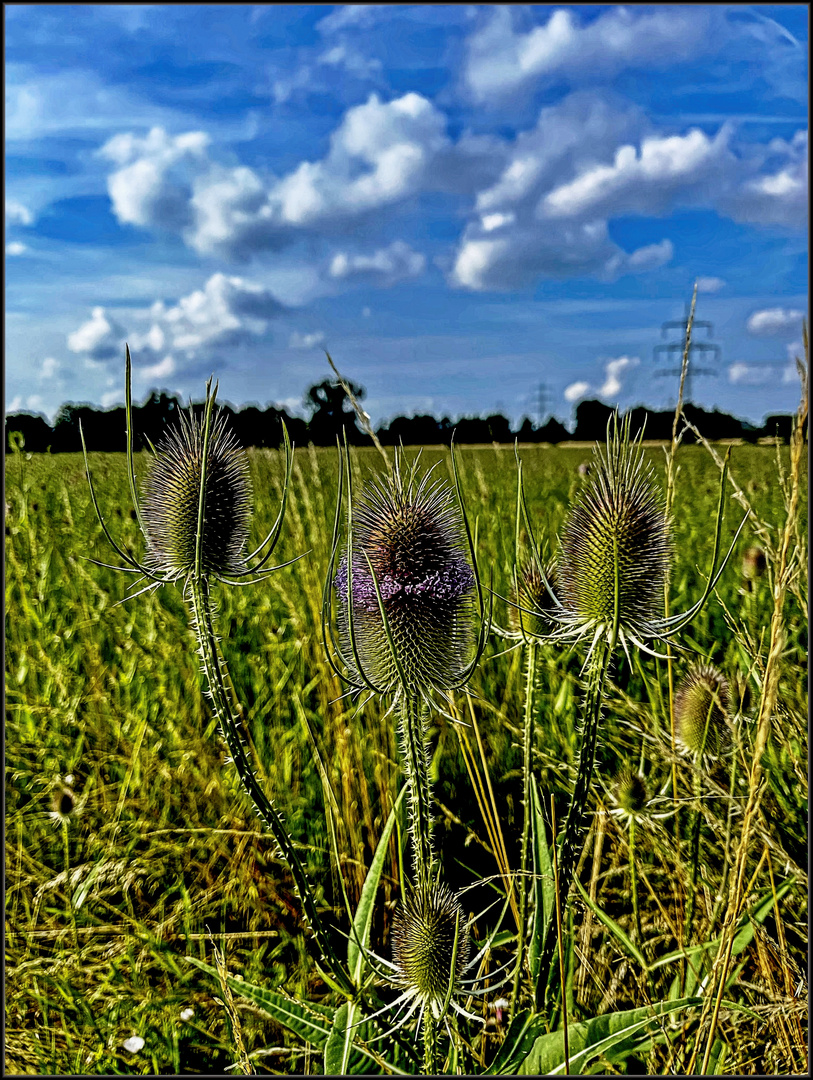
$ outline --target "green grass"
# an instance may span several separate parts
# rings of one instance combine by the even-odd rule
[[[114,563],[93,511],[79,455],[30,456],[10,454],[6,468],[6,1067],[9,1072],[118,1074],[220,1072],[237,1058],[229,1018],[215,983],[183,960],[188,954],[213,962],[210,936],[223,949],[230,973],[314,1002],[329,996],[311,960],[292,881],[241,789],[203,696],[203,679],[181,592],[167,587],[125,602],[128,576],[82,561],[83,554]],[[401,777],[392,723],[372,703],[358,713],[329,671],[322,650],[319,612],[336,496],[337,455],[314,448],[296,451],[289,511],[275,559],[308,555],[258,586],[214,589],[222,645],[264,776],[339,934],[348,927],[336,875],[342,874],[354,905]],[[785,634],[775,709],[763,764],[766,782],[747,853],[748,905],[789,886],[734,961],[727,996],[753,1012],[721,1016],[722,1072],[752,1074],[806,1071],[805,993],[793,999],[807,955],[807,883],[806,516],[792,539],[799,567],[782,611]],[[698,805],[691,761],[677,759],[678,815],[635,832],[643,952],[649,964],[679,948],[692,873],[691,828],[699,809],[700,836],[692,942],[702,943],[719,934],[726,905],[716,899],[740,831],[773,603],[770,575],[745,594],[740,571],[742,553],[755,539],[748,525],[714,597],[684,635],[674,664],[678,679],[696,652],[710,658],[745,695],[734,790],[726,768],[709,768]],[[517,866],[521,825],[522,656],[494,637],[469,688],[484,754],[466,729],[479,777],[487,770],[509,866]],[[576,898],[565,927],[571,964],[567,990],[570,1021],[679,994],[694,977],[689,964],[663,965],[646,977],[618,935]],[[665,662],[646,657],[614,670],[596,767],[607,786],[622,767],[642,767],[653,792],[667,785],[673,768]],[[439,848],[446,878],[458,888],[499,869],[455,725],[439,716],[434,729]],[[514,553],[515,470],[513,448],[460,450],[461,478],[483,568],[493,569],[495,593],[507,595]],[[719,471],[701,446],[678,451],[671,609],[681,611],[698,597],[711,556]],[[582,655],[544,647],[540,652],[540,719],[534,745],[535,776],[563,815],[575,751]],[[603,914],[633,936],[627,829],[603,811],[608,797],[598,784],[580,878]],[[583,480],[576,469],[590,451],[567,447],[523,450],[526,493],[538,537],[551,547]],[[777,547],[786,515],[774,448],[735,446],[731,472]],[[275,1023],[237,998],[243,1040],[258,1072],[320,1072],[323,1063]],[[90,456],[102,511],[113,534],[141,552],[122,454]],[[279,454],[251,452],[256,544],[277,513],[283,469]],[[687,1067],[697,1018],[683,1030],[612,1070],[665,1072]],[[393,840],[373,925],[373,946],[387,953],[392,903],[399,895],[397,845]],[[340,865],[331,862],[318,751],[339,806]],[[54,784],[71,774],[79,811],[63,826],[49,819]],[[505,1032],[493,1015],[474,1060],[490,1061]],[[743,511],[729,498],[722,537],[730,543]],[[374,449],[352,454],[361,479],[379,464]],[[494,895],[485,884],[466,896],[473,911]],[[449,470],[447,453],[426,449],[424,462]],[[122,1045],[133,1034],[145,1039],[142,1051],[130,1055]],[[665,473],[663,450],[647,450],[660,478]],[[497,600],[494,617],[505,624],[505,605]],[[459,713],[470,717],[466,698],[458,694]]]

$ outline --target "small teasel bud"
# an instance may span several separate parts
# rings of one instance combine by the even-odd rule
[[[437,1019],[452,980],[454,989],[458,989],[468,960],[469,938],[461,905],[454,893],[442,883],[435,882],[423,888],[412,889],[407,895],[396,916],[393,929],[394,955],[401,984],[431,1009]],[[458,943],[453,976],[452,969],[456,929]]]
[[[466,664],[472,640],[474,574],[464,554],[463,524],[452,488],[441,480],[429,485],[427,476],[417,483],[413,472],[406,483],[398,475],[374,480],[360,495],[353,526],[350,598],[353,608],[353,632],[363,671],[385,693],[399,690],[399,663],[410,694],[424,695],[453,685]],[[347,617],[348,565],[344,557],[333,580],[339,602],[339,627],[344,637],[349,639],[349,622]],[[388,626],[396,656],[387,635]],[[347,655],[353,655],[348,641]]]
[[[620,628],[644,633],[656,618],[663,599],[671,552],[668,526],[651,469],[645,465],[640,446],[630,442],[627,424],[609,435],[606,453],[597,447],[590,477],[571,513],[563,533],[558,569],[560,597],[573,622],[587,627],[610,626],[614,621],[616,588],[618,595],[618,618]]]
[[[512,631],[518,634],[522,632],[531,637],[543,637],[550,633],[554,624],[549,614],[555,609],[555,601],[551,589],[556,596],[556,571],[553,564],[548,564],[544,569],[547,586],[535,560],[527,561],[518,575],[518,580],[512,585],[509,608],[509,625]]]
[[[579,476],[583,477],[587,477],[591,471],[591,467],[589,462],[581,462],[577,468],[577,472]]]
[[[151,567],[162,576],[187,577],[195,572],[200,494],[205,432],[202,418],[190,410],[159,442],[145,482],[143,515]],[[251,496],[248,459],[232,432],[227,429],[225,415],[218,413],[212,418],[207,451],[201,569],[204,576],[220,577],[246,573],[245,547],[249,534]]]
[[[712,664],[700,663],[692,666],[676,690],[674,706],[677,738],[690,753],[710,757],[720,757],[727,749],[730,743],[730,734],[728,724],[730,690],[728,681]]]
[[[640,773],[625,769],[618,776],[615,783],[614,796],[618,808],[628,815],[634,815],[640,813],[645,807],[648,801],[648,793],[646,783]]]

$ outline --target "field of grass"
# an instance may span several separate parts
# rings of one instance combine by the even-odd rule
[[[217,944],[230,973],[303,1001],[336,1002],[314,965],[292,880],[241,788],[204,696],[203,677],[181,590],[168,587],[125,601],[127,577],[82,560],[83,555],[114,562],[92,508],[80,455],[8,455],[6,466],[6,1070],[12,1073],[216,1073],[238,1061],[238,1036],[257,1073],[322,1072],[322,1056],[237,995],[231,1013],[218,983],[185,960],[189,955],[211,962]],[[735,446],[730,474],[754,512],[713,597],[680,639],[673,670],[677,681],[698,653],[718,666],[732,685],[735,749],[731,758],[700,769],[671,749],[667,663],[643,654],[614,668],[600,735],[592,821],[578,875],[594,907],[574,892],[563,927],[569,1022],[701,992],[715,948],[661,962],[679,949],[719,939],[748,798],[760,702],[768,679],[776,691],[745,857],[746,912],[737,931],[725,1001],[719,1016],[709,1070],[730,1074],[803,1073],[807,1068],[807,582],[805,473],[799,517],[789,528],[789,556],[795,569],[777,617],[773,592],[787,514],[789,448]],[[222,644],[266,785],[299,848],[340,947],[348,926],[338,875],[355,905],[384,823],[402,782],[393,724],[373,702],[358,711],[326,664],[320,630],[322,588],[329,557],[337,479],[334,451],[296,449],[288,512],[275,560],[308,554],[262,583],[245,588],[213,587]],[[464,896],[472,912],[498,896],[501,868],[517,866],[521,823],[522,650],[493,635],[475,677],[454,703],[467,728],[434,717],[436,832],[445,876],[457,889],[480,883]],[[532,760],[539,787],[563,815],[573,773],[583,651],[541,645],[538,719]],[[461,449],[458,465],[481,564],[499,597],[509,592],[514,554],[514,448]],[[671,610],[688,608],[702,592],[712,551],[720,472],[703,446],[677,451]],[[537,534],[550,548],[584,479],[577,470],[588,449],[535,447],[522,450],[527,498]],[[632,1055],[598,1063],[604,1073],[684,1072],[709,1025],[696,1008],[660,1029]],[[111,532],[141,552],[122,454],[90,456],[99,500]],[[632,910],[628,829],[611,811],[614,779],[625,766],[643,772],[653,803],[635,838],[640,932]],[[251,541],[259,542],[278,511],[284,463],[275,451],[250,453],[255,512]],[[397,830],[384,869],[370,940],[385,957],[401,871]],[[478,1008],[488,1023],[472,1040],[472,1060],[488,1064],[506,1034],[507,1017],[486,997]],[[756,542],[768,553],[767,574],[745,587],[742,554]],[[729,493],[722,533],[726,549],[745,511]],[[359,482],[381,463],[373,449],[351,454]],[[326,812],[335,796],[340,859],[332,859]],[[447,451],[426,449],[422,459],[450,472]],[[659,445],[646,450],[661,480],[666,459]],[[770,650],[771,617],[782,632],[778,649]],[[495,599],[495,622],[506,625],[506,604]]]

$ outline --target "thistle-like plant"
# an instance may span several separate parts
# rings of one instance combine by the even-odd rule
[[[697,615],[721,575],[745,522],[744,518],[721,566],[717,569],[726,471],[722,474],[711,570],[702,597],[684,613],[665,618],[660,614],[672,551],[670,528],[651,468],[645,462],[641,442],[643,433],[631,439],[629,417],[620,423],[615,413],[608,424],[606,447],[596,446],[589,476],[567,520],[561,537],[555,590],[537,554],[537,569],[553,606],[544,613],[557,627],[547,640],[588,641],[585,669],[585,689],[578,769],[560,845],[559,866],[559,890],[562,909],[567,897],[580,848],[590,790],[606,680],[617,648],[621,646],[631,664],[630,646],[654,655],[646,640],[668,640]],[[541,949],[537,1003],[545,989],[556,942],[550,922]],[[538,551],[520,481],[520,500],[533,552]]]
[[[396,448],[391,468],[372,479],[354,501],[349,454],[342,455],[332,550],[323,598],[323,635],[328,658],[336,674],[348,684],[351,692],[390,701],[385,713],[397,712],[399,741],[408,790],[414,881],[413,916],[422,903],[429,913],[435,900],[447,895],[439,881],[433,846],[427,712],[448,701],[450,692],[465,685],[474,670],[485,645],[490,623],[476,569],[476,558],[453,458],[455,487],[420,470],[419,456],[407,463],[401,450]],[[436,1009],[422,1010],[426,1067],[430,1072],[434,1062]],[[341,514],[345,483],[347,487],[346,545],[339,559]],[[338,633],[333,627],[333,593],[336,597]],[[479,610],[480,628],[475,635],[473,624],[476,606]]]
[[[125,379],[128,479],[136,517],[146,544],[147,553],[142,561],[124,544],[116,541],[107,528],[95,493],[83,435],[82,446],[92,501],[105,536],[125,565],[113,565],[90,558],[90,562],[135,575],[132,597],[165,585],[179,584],[190,609],[190,621],[195,632],[211,703],[238,774],[259,815],[272,834],[290,868],[323,961],[342,990],[352,992],[352,982],[327,937],[301,863],[283,821],[260,784],[245,745],[235,707],[234,693],[215,630],[211,591],[213,582],[242,586],[260,581],[283,566],[267,566],[281,533],[292,466],[292,448],[283,424],[286,466],[281,503],[277,519],[263,541],[249,554],[246,550],[251,520],[251,490],[248,458],[215,405],[218,386],[209,379],[202,413],[190,409],[157,443],[144,481],[142,502],[138,496],[133,451],[130,352],[126,346]]]

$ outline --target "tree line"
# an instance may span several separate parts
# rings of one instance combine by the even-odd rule
[[[571,432],[553,417],[538,427],[526,416],[515,431],[507,418],[499,413],[484,417],[437,418],[431,415],[398,416],[375,432],[383,445],[449,445],[453,434],[457,444],[526,443],[557,443],[570,440],[593,442],[604,438],[612,407],[596,400],[581,401],[577,408],[575,429]],[[361,445],[370,439],[358,426],[356,414],[345,388],[336,380],[325,380],[308,388],[304,401],[311,415],[308,420],[271,405],[263,409],[253,403],[235,410],[228,405],[222,407],[243,447],[276,448],[282,444],[282,420],[296,445],[332,446],[346,434],[349,445]],[[23,447],[29,452],[81,452],[80,423],[88,451],[124,452],[126,434],[125,408],[121,406],[103,410],[88,404],[65,403],[59,409],[51,426],[42,415],[20,411],[6,416],[6,452]],[[783,414],[769,416],[761,428],[716,410],[709,411],[687,403],[684,410],[689,420],[710,440],[741,438],[752,443],[765,436],[789,440],[792,416]],[[133,406],[134,450],[157,444],[184,405],[177,396],[154,390],[142,404]],[[630,412],[633,432],[646,423],[647,439],[670,440],[675,410],[656,412],[639,405]],[[350,390],[359,401],[365,399],[365,388],[351,383]]]

